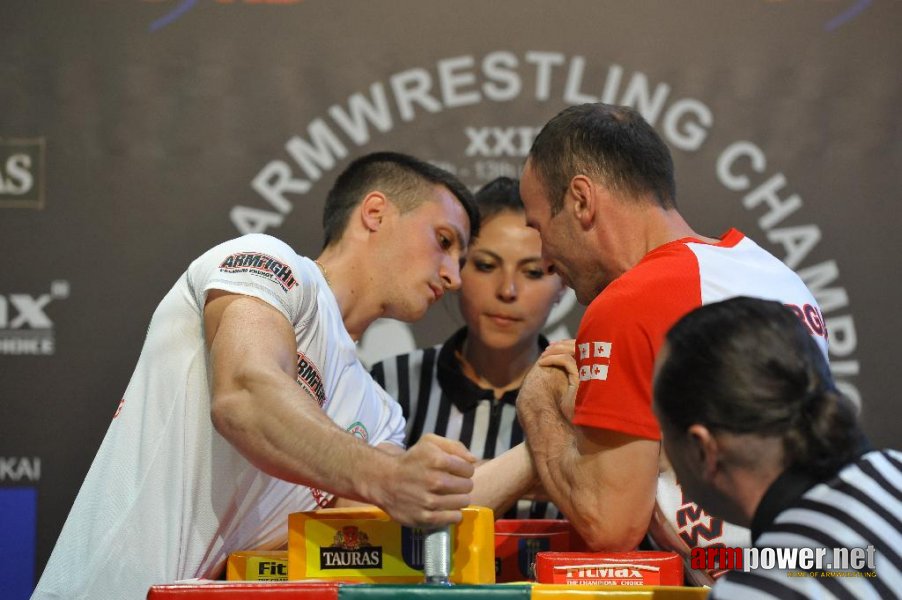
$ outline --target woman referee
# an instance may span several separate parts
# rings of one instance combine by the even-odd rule
[[[709,512],[752,529],[753,553],[775,553],[780,548],[812,548],[808,553],[825,558],[815,566],[788,563],[768,569],[745,564],[743,569],[731,571],[717,581],[710,598],[898,598],[902,592],[902,455],[896,450],[871,451],[861,430],[852,404],[836,390],[825,358],[795,314],[780,303],[748,298],[736,298],[704,306],[688,314],[670,330],[658,361],[654,387],[654,407],[661,424],[666,452],[686,493]],[[835,558],[857,553],[863,559],[856,564],[842,564]]]

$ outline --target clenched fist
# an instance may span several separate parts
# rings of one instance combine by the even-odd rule
[[[448,439],[432,434],[426,434],[406,452],[397,455],[391,465],[390,471],[380,475],[375,482],[377,503],[395,520],[407,526],[431,528],[459,522],[462,517],[460,510],[470,504],[470,493],[473,488],[472,478],[475,468],[476,458],[458,441]]]

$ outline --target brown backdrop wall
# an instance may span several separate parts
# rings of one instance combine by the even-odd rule
[[[896,361],[892,343],[902,335],[894,299],[899,296],[899,190],[902,186],[902,81],[902,4],[898,0],[622,1],[609,0],[457,2],[425,0],[147,0],[39,2],[5,0],[0,11],[0,453],[0,490],[35,490],[37,519],[24,529],[34,539],[28,559],[39,574],[132,371],[152,309],[193,257],[215,243],[251,230],[280,236],[302,253],[318,252],[322,200],[334,175],[355,156],[382,148],[408,152],[448,167],[474,188],[498,175],[517,175],[536,128],[568,104],[602,100],[636,106],[662,132],[675,157],[681,210],[698,231],[714,236],[735,225],[796,269],[815,290],[830,328],[833,366],[846,392],[861,404],[865,427],[878,446],[898,445],[901,412],[890,391]],[[445,338],[460,322],[452,299],[412,327],[382,322],[363,341],[366,361]],[[569,301],[549,322],[549,332],[561,337],[575,330],[582,309]]]

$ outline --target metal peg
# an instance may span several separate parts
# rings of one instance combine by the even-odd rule
[[[450,585],[451,559],[451,546],[450,527],[445,527],[426,531],[424,542],[424,562],[425,584]]]

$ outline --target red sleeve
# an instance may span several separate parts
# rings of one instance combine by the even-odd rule
[[[683,243],[674,243],[653,251],[635,267],[609,285],[588,307],[582,319],[577,336],[577,362],[580,377],[573,424],[616,431],[642,438],[660,440],[660,427],[651,409],[651,385],[655,357],[669,328],[683,315],[701,304],[701,293],[697,258]]]

